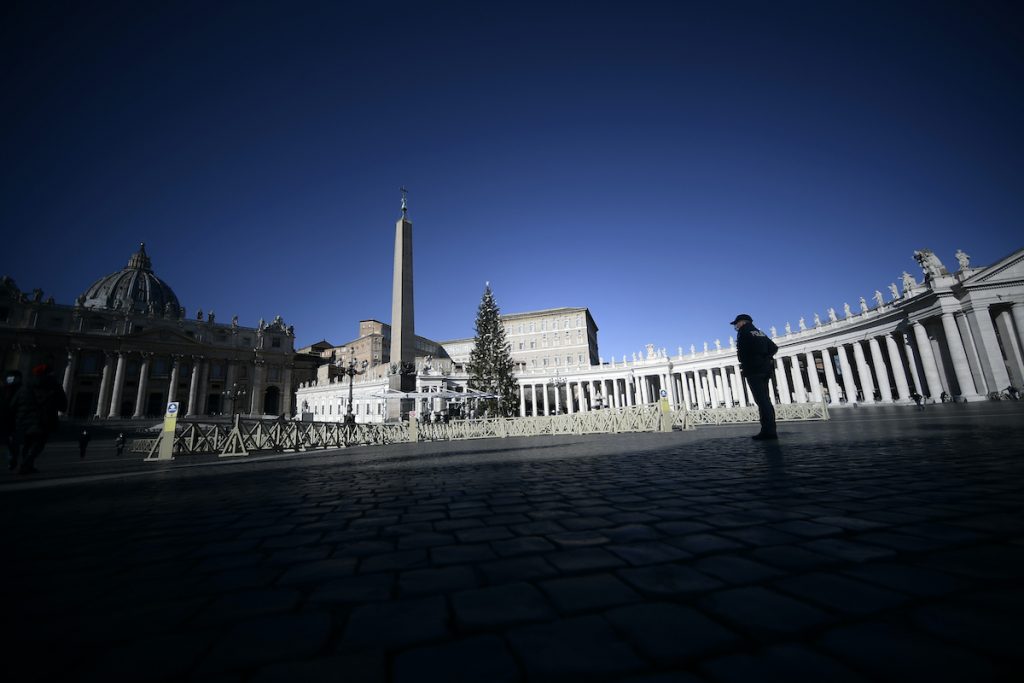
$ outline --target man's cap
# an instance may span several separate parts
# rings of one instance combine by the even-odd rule
[[[729,324],[734,326],[737,322],[742,321],[752,322],[751,316],[747,314],[740,314],[735,317],[735,319]]]

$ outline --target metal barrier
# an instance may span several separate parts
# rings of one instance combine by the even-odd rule
[[[689,410],[688,414],[694,425],[716,425],[746,423],[756,423],[760,421],[757,406]],[[802,403],[780,404],[775,405],[776,420],[780,422],[789,421],[820,420],[829,420],[828,405],[821,401],[820,403]]]
[[[674,426],[684,429],[692,429],[684,412],[664,414],[656,404],[616,409],[604,409],[580,413],[545,416],[458,421],[447,423],[427,423],[418,426],[419,441],[437,441],[481,438],[570,434],[580,435],[584,434],[669,431]]]
[[[217,454],[221,457],[241,456],[260,451],[288,451],[424,441],[443,441],[549,435],[571,435],[692,430],[697,425],[712,425],[758,422],[756,407],[663,412],[658,404],[616,408],[561,415],[452,421],[447,423],[364,423],[354,424],[253,419],[237,416],[229,423],[179,421],[174,437],[173,455]],[[808,420],[828,420],[828,410],[826,404],[780,404],[775,410],[779,421]],[[131,451],[148,453],[147,460],[155,460],[163,433],[153,439],[134,439],[128,444]]]

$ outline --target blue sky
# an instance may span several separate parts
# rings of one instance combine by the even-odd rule
[[[504,313],[563,306],[589,306],[600,328],[600,350],[605,359],[638,351],[648,342],[671,350],[728,336],[733,315],[748,311],[763,328],[852,304],[916,269],[912,250],[931,247],[948,266],[960,247],[983,265],[1024,246],[1024,26],[1012,3],[789,3],[327,3],[30,3],[6,6],[0,28],[5,95],[0,105],[2,271],[69,304],[94,280],[123,266],[139,241],[145,241],[157,274],[172,286],[191,316],[198,307],[251,325],[279,314],[296,327],[298,343],[351,340],[361,318],[389,319],[394,225],[404,184],[414,225],[417,333],[436,339],[470,336],[484,283],[490,281]]]

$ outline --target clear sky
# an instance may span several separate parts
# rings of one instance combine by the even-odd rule
[[[648,342],[671,350],[728,336],[733,315],[748,311],[762,328],[793,323],[882,290],[905,269],[920,277],[912,250],[931,247],[949,267],[959,247],[985,265],[1024,245],[1024,26],[1013,2],[967,2],[574,2],[570,3],[186,2],[5,3],[0,25],[4,93],[0,101],[2,270],[26,290],[37,287],[69,304],[97,278],[123,267],[139,241],[145,241],[157,274],[172,286],[190,316],[199,308],[251,325],[279,314],[296,329],[298,344],[350,341],[361,318],[390,319],[392,250],[402,184],[407,186],[414,229],[417,334],[440,340],[470,336],[484,283],[490,280],[503,313],[573,305],[592,309],[604,358],[637,352]]]

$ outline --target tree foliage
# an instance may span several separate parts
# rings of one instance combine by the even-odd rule
[[[516,414],[518,404],[517,387],[513,374],[514,365],[511,356],[511,347],[506,340],[504,328],[500,319],[500,311],[489,284],[485,288],[477,314],[475,339],[469,362],[469,388],[498,395],[499,399],[487,401],[487,406],[491,415],[511,416]]]

